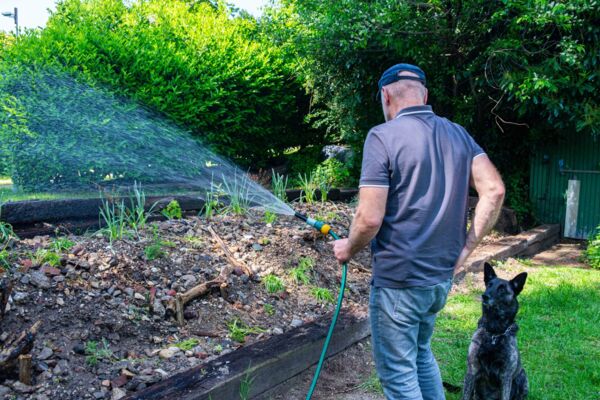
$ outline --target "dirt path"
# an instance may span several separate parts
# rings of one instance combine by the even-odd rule
[[[384,396],[377,392],[374,386],[377,381],[373,375],[374,365],[371,353],[370,337],[325,362],[313,400],[385,400]],[[556,265],[588,268],[581,260],[583,248],[581,242],[562,242],[524,262],[513,259],[509,259],[503,263],[503,274],[511,275],[517,271],[534,271],[537,266],[545,265],[549,266]],[[270,392],[258,398],[258,400],[304,400],[315,371],[314,367],[275,388]],[[452,293],[458,293],[483,288],[482,278],[471,273],[467,278],[454,287]]]

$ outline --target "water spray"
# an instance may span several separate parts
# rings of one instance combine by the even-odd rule
[[[335,311],[324,343],[319,361],[310,387],[305,400],[310,400],[316,386],[326,355],[331,338],[341,309],[346,282],[347,274],[347,263],[343,263],[342,268],[342,278]],[[325,235],[330,235],[335,240],[339,239],[338,235],[332,230],[330,225],[318,220],[316,220],[298,212],[294,212],[294,216],[298,218]]]

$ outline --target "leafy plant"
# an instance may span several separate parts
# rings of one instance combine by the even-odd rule
[[[251,194],[251,184],[248,177],[244,175],[239,176],[236,172],[232,179],[223,175],[223,189],[228,196],[229,203],[226,208],[227,211],[237,215],[244,215],[252,205],[253,197]]]
[[[272,170],[272,179],[271,183],[274,195],[282,201],[287,203],[287,196],[286,192],[288,185],[288,177],[278,173]]]
[[[154,243],[150,245],[146,247],[145,246],[144,252],[146,259],[150,261],[157,259],[164,256],[166,254],[163,250],[161,245],[157,243]]]
[[[596,269],[600,269],[600,226],[598,226],[595,231],[590,237],[588,241],[587,248],[585,252],[585,256],[587,260],[591,267]]]
[[[262,328],[256,327],[250,327],[237,318],[236,318],[226,324],[228,328],[230,337],[234,340],[240,343],[245,342],[246,335],[262,333],[266,331]]]
[[[52,240],[52,244],[51,247],[55,252],[59,253],[70,250],[75,244],[75,243],[65,237],[57,237]]]
[[[332,303],[334,302],[334,298],[330,290],[329,290],[325,288],[318,287],[314,287],[312,288],[311,289],[311,293],[315,299],[319,302],[324,303]]]
[[[315,171],[315,178],[317,182],[330,188],[333,187],[343,187],[349,185],[351,182],[351,172],[348,166],[336,158],[329,158],[318,165]]]
[[[265,211],[264,218],[265,223],[269,224],[273,224],[277,219],[277,214],[274,213],[269,211]]]
[[[275,310],[274,306],[268,303],[265,303],[263,306],[263,308],[266,314],[270,316],[274,315],[275,311]]]
[[[139,231],[145,228],[148,219],[152,214],[156,204],[152,205],[149,210],[145,210],[146,198],[145,193],[142,189],[141,185],[134,181],[133,190],[133,195],[130,199],[131,207],[130,209],[124,209],[127,217],[127,223],[139,237]]]
[[[85,346],[86,362],[88,365],[93,366],[97,365],[98,361],[103,360],[111,360],[114,356],[112,350],[110,349],[108,341],[104,338],[102,338],[101,346],[95,341],[87,341]]]
[[[9,254],[7,250],[1,250],[0,253],[0,269],[2,269],[6,271],[12,270],[12,266],[10,262]]]
[[[309,274],[314,265],[314,260],[309,257],[302,257],[299,261],[298,266],[294,268],[290,271],[290,276],[293,281],[297,284],[303,284],[307,285],[310,284],[310,278]]]
[[[166,207],[162,210],[162,214],[167,218],[170,220],[173,219],[181,219],[182,217],[182,210],[180,205],[177,200],[173,199],[175,200],[170,201]]]
[[[199,340],[192,338],[185,340],[178,343],[174,344],[174,346],[179,348],[184,351],[192,350],[195,347],[199,344]]]
[[[211,191],[205,193],[205,200],[203,208],[201,212],[205,218],[210,219],[216,214],[219,209],[219,196],[217,192],[211,190]]]
[[[39,248],[41,249],[37,249],[32,258],[33,263],[39,265],[46,263],[53,267],[60,266],[60,255],[53,251]]]
[[[0,245],[4,245],[5,248],[6,246],[10,240],[11,239],[18,239],[13,230],[13,229],[12,225],[1,220],[2,216],[2,202],[0,198]]]
[[[242,380],[241,379],[240,386],[240,400],[247,400],[249,399],[251,387],[255,377],[251,377],[249,372],[247,372]]]
[[[300,183],[301,193],[300,199],[306,201],[307,204],[313,204],[315,201],[315,196],[317,188],[317,184],[315,181],[315,176],[313,171],[309,174],[299,175],[298,178]]]
[[[268,294],[272,294],[281,292],[285,290],[285,286],[282,280],[277,276],[273,274],[267,274],[263,279],[263,284]]]

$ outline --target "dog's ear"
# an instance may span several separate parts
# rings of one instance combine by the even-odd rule
[[[527,276],[527,272],[524,272],[519,274],[510,281],[510,283],[513,289],[515,297],[516,296],[522,291],[526,281]]]
[[[492,279],[497,277],[497,276],[492,266],[487,262],[485,262],[484,267],[484,282],[487,287],[488,284]]]

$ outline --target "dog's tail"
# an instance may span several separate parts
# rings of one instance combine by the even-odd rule
[[[451,393],[457,393],[461,392],[462,388],[459,386],[454,385],[447,382],[443,382],[443,385],[446,390]]]

